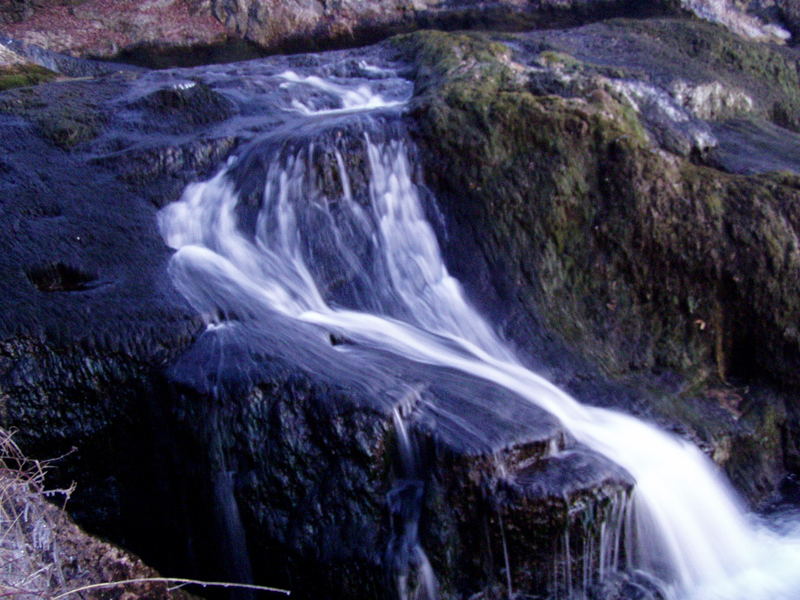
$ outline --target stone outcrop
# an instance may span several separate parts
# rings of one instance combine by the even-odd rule
[[[487,3],[476,0],[444,2],[429,0],[394,0],[379,3],[357,0],[331,3],[318,0],[224,0],[150,0],[146,2],[93,0],[70,2],[40,0],[36,2],[13,2],[1,13],[6,23],[0,31],[12,37],[53,50],[83,56],[110,57],[122,52],[148,46],[154,53],[171,48],[207,45],[224,41],[225,37],[247,40],[267,51],[304,50],[358,45],[384,38],[397,32],[430,27],[515,29],[572,25],[614,16],[666,14],[680,12],[677,0],[661,0],[644,4],[622,0],[540,0],[533,2],[502,0]]]
[[[0,98],[3,222],[14,234],[3,239],[0,402],[3,425],[19,428],[21,444],[37,457],[68,454],[53,472],[58,481],[79,481],[70,506],[79,522],[139,553],[165,573],[228,580],[256,578],[262,584],[291,588],[297,597],[379,597],[396,578],[417,570],[406,549],[405,520],[415,512],[433,524],[422,527],[419,543],[429,550],[444,597],[461,597],[502,582],[504,529],[492,527],[488,537],[478,536],[487,509],[514,529],[513,539],[537,549],[514,569],[541,574],[531,585],[546,586],[552,536],[591,510],[599,523],[631,486],[630,477],[572,441],[554,419],[504,390],[476,379],[393,360],[390,379],[364,361],[336,351],[333,339],[326,355],[277,317],[266,329],[229,343],[207,328],[173,286],[166,270],[170,254],[156,230],[155,210],[178,197],[185,183],[203,178],[246,140],[279,128],[294,113],[278,109],[285,100],[275,73],[331,63],[331,72],[359,70],[362,59],[380,65],[389,50],[379,47],[322,58],[284,57],[242,68],[172,72],[130,71],[6,91]],[[399,411],[426,464],[410,488],[404,482],[395,409]],[[353,167],[353,194],[367,195],[362,146],[358,143],[340,147],[344,162]],[[581,478],[561,477],[530,485],[530,465],[545,460],[563,475],[573,469]],[[340,128],[330,139],[349,139]],[[242,81],[255,86],[242,95]],[[531,522],[544,528],[531,535]]]
[[[675,10],[674,2],[653,2],[643,8],[632,3],[615,0],[581,0],[565,2],[557,0],[542,0],[535,2],[520,2],[516,0],[502,0],[488,3],[475,0],[442,2],[438,0],[393,0],[379,4],[358,0],[330,3],[313,0],[295,0],[288,2],[273,0],[212,0],[212,12],[231,31],[266,48],[309,48],[309,41],[314,39],[319,46],[351,44],[370,39],[378,39],[392,32],[430,27],[444,27],[449,29],[492,28],[514,29],[572,24],[638,12],[645,14],[664,14]]]

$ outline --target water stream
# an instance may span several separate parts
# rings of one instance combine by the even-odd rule
[[[637,482],[628,509],[617,508],[615,524],[626,520],[624,539],[619,540],[621,526],[609,526],[600,549],[600,577],[617,568],[620,543],[625,546],[626,568],[657,579],[665,596],[682,600],[772,600],[800,598],[800,535],[778,534],[755,523],[715,466],[694,445],[625,414],[581,404],[543,378],[526,368],[467,300],[459,282],[449,274],[412,173],[412,146],[400,128],[387,132],[384,123],[403,109],[400,101],[384,99],[365,82],[354,85],[286,72],[275,76],[275,85],[289,90],[314,88],[332,100],[321,109],[294,97],[285,108],[307,122],[301,128],[330,132],[330,119],[350,119],[342,128],[359,149],[368,174],[368,198],[355,198],[347,157],[323,135],[264,139],[259,152],[268,157],[259,206],[247,213],[232,174],[244,158],[234,159],[210,180],[188,186],[181,200],[166,207],[158,216],[164,240],[177,251],[169,266],[176,285],[207,319],[209,330],[225,327],[231,316],[256,320],[273,313],[349,340],[334,349],[345,354],[355,347],[393,353],[416,362],[457,370],[495,383],[553,414],[576,439],[626,469]],[[405,476],[394,497],[407,529],[398,539],[418,566],[422,599],[434,596],[435,583],[417,535],[417,524],[404,497],[421,493],[412,455],[408,454]],[[336,193],[321,189],[314,174],[322,152],[332,158],[338,181]],[[401,417],[397,428],[405,434]]]

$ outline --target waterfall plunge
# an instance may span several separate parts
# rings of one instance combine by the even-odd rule
[[[634,418],[614,411],[584,406],[541,377],[525,368],[466,300],[460,285],[448,272],[411,175],[407,142],[401,136],[379,143],[362,134],[369,174],[369,202],[361,203],[354,198],[342,155],[334,152],[342,194],[329,199],[310,183],[317,148],[314,144],[277,146],[268,164],[262,199],[252,232],[244,233],[237,210],[240,203],[227,167],[207,182],[190,185],[180,201],[166,207],[158,216],[165,242],[177,250],[169,267],[177,286],[207,319],[210,328],[222,326],[220,314],[256,319],[270,312],[345,335],[357,345],[391,352],[418,362],[454,369],[497,383],[551,413],[581,442],[625,468],[636,481],[625,544],[628,567],[661,580],[666,596],[682,600],[795,599],[800,591],[800,537],[782,537],[752,525],[735,495],[711,462],[691,444]],[[346,273],[350,293],[332,301],[333,279]],[[382,108],[380,100],[359,87],[364,109]],[[322,86],[321,80],[283,76],[292,81]],[[311,111],[300,111],[311,119],[335,111]],[[343,86],[327,86],[327,92],[348,94]],[[361,107],[346,105],[349,113]]]

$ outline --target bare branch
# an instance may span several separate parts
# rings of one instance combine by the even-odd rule
[[[145,583],[163,583],[194,584],[203,587],[214,587],[248,589],[286,595],[292,595],[289,590],[258,585],[224,582],[213,582],[180,578],[154,577],[152,578],[140,578],[116,581],[104,583],[97,583],[83,586],[67,591],[51,597],[47,600],[60,600],[65,597],[74,594],[95,589],[102,589],[115,587],[128,584]]]

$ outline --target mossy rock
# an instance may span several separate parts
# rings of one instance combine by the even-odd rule
[[[764,338],[771,329],[774,342],[800,348],[791,324],[800,314],[800,302],[793,301],[800,255],[797,249],[798,215],[794,206],[800,195],[787,176],[759,177],[733,176],[654,151],[633,111],[600,90],[586,99],[534,95],[525,88],[506,47],[479,35],[460,36],[434,32],[413,34],[395,41],[417,61],[415,109],[418,138],[435,164],[429,171],[430,182],[463,213],[478,218],[481,239],[488,253],[516,273],[528,273],[527,301],[542,309],[552,326],[571,343],[596,356],[612,374],[639,369],[670,368],[694,376],[700,371],[725,377],[731,359],[717,335]],[[743,324],[759,315],[758,331],[739,334],[720,322],[731,310]],[[789,365],[784,369],[765,355],[763,370],[790,375]],[[511,258],[500,258],[507,248]]]
[[[157,90],[148,94],[132,103],[131,107],[143,110],[150,118],[162,121],[166,120],[171,124],[174,131],[191,131],[201,126],[222,121],[233,115],[234,111],[234,106],[232,102],[202,82],[198,80],[186,82],[182,85]],[[158,125],[163,128],[163,122]]]
[[[729,32],[720,26],[703,22],[675,20],[654,20],[634,21],[624,20],[619,25],[627,31],[643,34],[668,43],[680,54],[692,61],[696,61],[713,71],[756,92],[756,96],[761,98],[767,114],[776,124],[800,132],[800,78],[797,73],[800,65],[797,54],[773,45],[749,41]]]
[[[800,190],[795,177],[784,174],[737,177],[655,149],[631,109],[599,87],[582,97],[536,95],[527,88],[523,70],[511,60],[511,53],[488,37],[430,33],[417,33],[395,41],[416,65],[415,134],[425,160],[425,180],[436,192],[453,224],[474,240],[488,267],[510,283],[501,295],[549,331],[614,379],[654,390],[651,410],[673,423],[682,423],[700,438],[751,444],[761,435],[771,460],[782,461],[780,417],[742,391],[743,398],[755,406],[748,426],[723,406],[722,396],[706,392],[760,380],[783,386],[800,384],[800,297]],[[764,470],[762,463],[719,455],[730,461],[743,486],[755,495],[767,489],[780,469]],[[759,484],[750,490],[746,482],[757,470]],[[674,382],[667,393],[657,391],[664,379]],[[726,420],[717,427],[708,427],[709,418]]]
[[[28,64],[14,64],[0,66],[0,92],[14,88],[37,85],[44,82],[50,81],[58,77],[57,73],[38,65]]]
[[[42,137],[62,149],[71,150],[98,137],[108,123],[108,116],[100,107],[104,98],[108,96],[115,87],[112,83],[107,86],[92,85],[91,81],[57,81],[33,87],[10,90],[0,98],[0,112],[19,116],[33,123]]]

